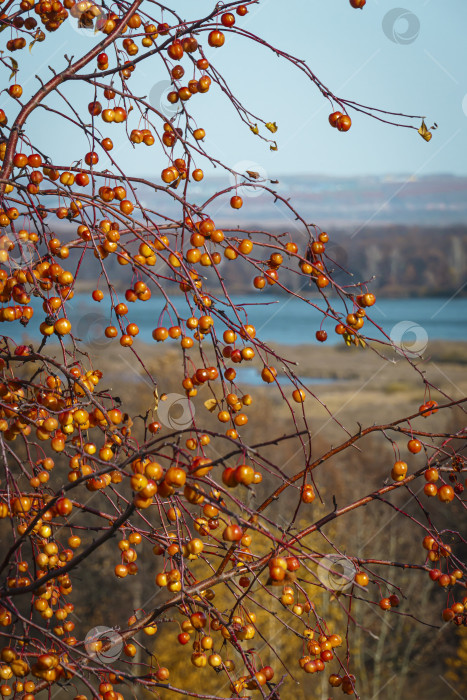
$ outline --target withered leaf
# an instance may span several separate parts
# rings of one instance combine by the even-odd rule
[[[128,413],[124,413],[123,416],[123,422],[126,426],[130,428],[133,426],[133,422],[131,418]]]
[[[204,402],[204,406],[208,409],[212,414],[218,405],[218,401],[214,398],[210,398]]]
[[[421,127],[419,128],[418,133],[428,142],[432,139],[432,134],[428,129],[423,119]]]
[[[18,70],[18,62],[13,58],[8,56],[9,60],[10,58],[12,71],[10,75],[10,80],[14,77]]]

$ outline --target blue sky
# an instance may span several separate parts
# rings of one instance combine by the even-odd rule
[[[242,160],[260,165],[269,175],[303,173],[334,175],[454,173],[467,176],[467,43],[464,38],[467,26],[467,3],[463,0],[440,2],[428,0],[368,0],[363,11],[351,9],[347,0],[296,0],[287,4],[280,0],[264,0],[237,22],[241,27],[266,39],[270,43],[307,61],[314,73],[338,96],[392,111],[426,115],[429,126],[435,121],[440,125],[429,145],[415,131],[386,126],[363,115],[353,114],[353,127],[346,135],[328,127],[328,105],[313,85],[297,69],[265,48],[229,33],[223,49],[210,49],[205,38],[206,54],[228,82],[233,92],[252,112],[278,124],[277,139],[279,150],[273,153],[240,122],[230,104],[214,90],[190,100],[198,125],[206,129],[205,149],[232,166]],[[14,54],[21,64],[18,81],[24,85],[26,95],[37,88],[36,71],[44,80],[51,76],[46,65],[64,66],[63,53],[78,55],[97,42],[92,35],[64,27],[41,44]],[[29,135],[44,147],[54,133],[54,157],[63,164],[66,151],[70,160],[79,159],[88,148],[57,119],[42,111],[27,127]],[[110,125],[103,131],[120,145],[118,157],[128,172],[151,174],[166,166],[161,151],[141,146],[134,149],[126,142],[121,126]],[[137,95],[151,94],[165,78],[160,59],[152,59],[135,72],[130,85]],[[185,19],[196,19],[213,8],[213,0],[178,0],[171,5]],[[64,93],[77,105],[86,105],[93,95],[89,87],[65,86]],[[11,99],[3,93],[0,106],[11,105]],[[49,102],[61,110],[60,101]],[[207,163],[198,163],[208,172]],[[4,69],[4,84],[9,77]]]

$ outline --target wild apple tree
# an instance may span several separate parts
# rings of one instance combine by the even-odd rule
[[[376,298],[366,282],[335,282],[336,263],[325,254],[331,234],[304,220],[293,203],[256,172],[238,172],[205,149],[205,130],[193,114],[203,101],[213,109],[226,97],[238,115],[239,136],[249,129],[270,149],[281,147],[277,124],[243,106],[206,48],[226,49],[240,39],[262,46],[308,78],[310,91],[328,103],[329,128],[351,133],[352,119],[377,119],[390,138],[398,139],[392,123],[431,138],[421,117],[387,112],[335,96],[304,62],[250,32],[244,21],[260,1],[218,3],[202,18],[193,2],[188,19],[177,14],[177,3],[117,0],[111,7],[91,0],[4,0],[1,19],[4,90],[1,110],[0,319],[5,325],[0,344],[1,540],[0,695],[28,700],[41,696],[116,699],[135,697],[284,698],[310,673],[309,685],[360,697],[353,651],[353,631],[365,623],[353,616],[357,599],[390,615],[419,617],[397,583],[402,570],[437,589],[432,599],[440,624],[466,625],[466,567],[461,559],[465,430],[442,418],[449,412],[463,415],[464,401],[438,393],[412,353],[396,348],[419,382],[420,408],[385,420],[383,399],[372,424],[347,429],[334,417],[342,439],[321,452],[314,444],[309,416],[320,399],[299,375],[293,362],[266,343],[248,318],[248,308],[229,292],[222,271],[238,264],[261,305],[265,292],[292,296],[302,304],[304,323],[313,309],[323,314],[315,336],[324,345],[332,334],[351,351],[391,356],[395,346],[384,327],[381,334],[370,315]],[[125,356],[152,386],[151,400],[132,415],[107,384],[105,358],[75,330],[69,311],[87,265],[98,270],[89,301],[107,314],[105,353]],[[377,538],[371,559],[348,550],[333,526],[341,520],[349,530],[356,515],[368,503],[384,514],[390,508],[401,531],[414,532],[415,550],[400,548],[395,561]],[[329,487],[337,469],[370,435],[379,436],[394,452],[376,489],[357,479],[358,494],[337,504]],[[232,222],[238,209],[249,205],[240,195],[254,186],[287,209],[301,235],[216,224],[218,204],[230,203]],[[119,629],[85,636],[94,620],[81,620],[73,591],[92,597],[92,581],[85,573],[100,552],[105,552],[108,593],[118,605]],[[173,429],[166,419],[168,378],[148,367],[132,310],[144,305],[153,324],[153,354],[157,361],[170,344],[178,358],[171,371],[183,401],[184,421]],[[290,429],[273,434],[254,398],[236,374],[248,362],[260,371],[264,391],[275,392],[290,413]],[[131,142],[136,163],[141,149],[152,148],[158,173],[151,179],[130,173],[119,146]],[[139,70],[171,81],[163,106],[131,86]],[[118,604],[118,592],[136,585],[143,571],[158,598],[130,609]],[[91,42],[77,44],[82,54],[63,57],[62,38],[71,23],[93,34]],[[234,179],[201,202],[198,185],[212,166]],[[45,48],[47,63],[36,77],[23,71],[21,63]],[[341,622],[329,621],[319,601],[337,596]],[[183,658],[194,670],[174,678],[170,664]],[[66,137],[59,146],[48,120],[60,120]],[[155,298],[163,299],[164,309],[159,321],[151,309]],[[66,152],[77,144],[82,150],[78,161]],[[269,635],[271,620],[281,628],[280,636]],[[348,2],[340,0],[334,12],[348,11]],[[363,9],[366,0],[350,0],[351,7]],[[292,274],[305,286],[285,284]],[[153,644],[167,652],[162,664]]]

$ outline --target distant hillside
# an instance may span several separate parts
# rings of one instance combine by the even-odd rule
[[[393,225],[385,227],[367,226],[354,236],[351,229],[329,229],[330,240],[325,251],[334,262],[328,262],[329,268],[334,268],[333,276],[336,282],[346,285],[372,280],[370,288],[382,297],[435,296],[467,295],[467,226],[436,227],[406,226]],[[222,273],[231,291],[252,291],[252,271],[249,265],[237,262],[233,265],[226,261],[222,265]],[[284,267],[280,272],[281,283],[297,291],[303,287],[303,279]],[[302,240],[302,252],[306,245],[306,236],[294,231],[293,238],[298,243]]]
[[[467,177],[440,175],[421,177],[407,175],[336,178],[313,175],[279,177],[279,184],[267,184],[282,196],[290,200],[306,221],[316,223],[322,226],[343,225],[357,228],[363,224],[445,225],[467,223]],[[245,188],[243,209],[234,215],[237,223],[248,221],[268,225],[281,219],[287,220],[290,216],[282,204],[273,205],[270,195],[254,193],[258,196],[248,196],[253,191]],[[196,203],[199,204],[219,187],[231,184],[227,178],[211,178],[198,188]],[[233,219],[228,206],[215,203],[219,217]]]
[[[283,178],[279,184],[267,184],[289,200],[307,223],[315,223],[331,235],[327,253],[335,262],[336,280],[345,285],[369,280],[374,276],[371,288],[386,297],[467,294],[467,178],[440,175],[420,178],[392,177],[328,178],[309,175]],[[307,238],[302,226],[283,204],[263,194],[251,197],[251,191],[240,192],[244,198],[244,208],[234,212],[228,204],[230,194],[212,202],[207,209],[220,228],[268,231],[278,233],[290,232],[293,239],[300,243],[302,252],[306,249]],[[221,270],[233,293],[252,290],[252,272],[249,266],[238,261],[233,265],[224,260]],[[171,208],[169,197],[138,187],[138,196],[143,206],[156,211],[163,207],[164,214],[177,220],[180,215],[175,205]],[[190,202],[199,206],[217,191],[232,184],[220,178],[212,178],[191,187]],[[115,255],[106,259],[106,268],[115,268],[114,279],[119,279],[124,286],[130,270],[117,265]],[[79,278],[93,284],[99,272],[99,262],[92,260]],[[281,271],[281,280],[294,290],[304,281],[284,267]],[[57,222],[56,231],[66,239],[63,222]],[[352,273],[352,278],[340,271],[340,267]],[[203,267],[203,273],[210,277],[213,272]],[[74,232],[75,224],[66,227]]]
[[[328,229],[331,238],[326,250],[332,262],[328,263],[330,269],[334,269],[333,277],[339,284],[346,285],[372,280],[371,287],[381,297],[438,296],[467,295],[467,226],[433,227],[392,225],[385,227],[369,226],[361,229],[357,235],[352,235],[352,229]],[[258,273],[246,262],[238,260],[233,263],[223,259],[219,269],[231,293],[253,292],[252,279]],[[124,288],[130,286],[131,266],[120,267],[115,255],[110,255],[105,262],[107,272],[117,286]],[[294,273],[295,263],[287,270],[288,261],[280,269],[280,279],[283,284],[296,291],[307,288],[314,290],[314,284],[305,285],[303,278]],[[90,258],[85,268],[80,269],[80,288],[95,288],[100,269],[98,261]],[[210,281],[211,287],[221,293],[213,269],[202,267],[202,272]],[[293,239],[298,243],[302,254],[306,248],[306,235],[301,231],[293,231]],[[71,270],[78,260],[77,251],[72,251],[67,266]],[[155,270],[163,275],[167,274],[167,267],[162,262],[157,264]],[[178,285],[174,284],[173,293],[180,293]],[[285,229],[276,229],[276,233],[283,233]],[[259,247],[256,254],[255,258],[259,257]]]

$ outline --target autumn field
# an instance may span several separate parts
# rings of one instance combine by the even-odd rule
[[[361,681],[361,697],[412,699],[414,682],[425,700],[452,697],[448,682],[466,690],[465,658],[467,637],[462,627],[454,636],[436,613],[443,593],[430,581],[426,572],[406,572],[398,572],[398,584],[404,592],[399,609],[388,616],[377,607],[363,602],[378,595],[374,588],[353,590],[349,638],[353,646],[352,663]],[[342,345],[330,348],[316,345],[288,347],[288,357],[299,377],[318,397],[310,411],[313,459],[337,446],[351,435],[383,419],[388,421],[417,412],[422,397],[413,371],[393,349],[378,345],[364,349]],[[424,561],[417,524],[409,522],[403,531],[396,527],[395,507],[417,512],[410,504],[411,490],[388,496],[386,511],[374,503],[327,524],[306,539],[306,551],[330,552],[335,569],[329,573],[319,559],[299,575],[297,582],[326,615],[331,631],[342,633],[346,629],[349,586],[338,554],[352,551],[364,558],[384,556],[394,561]],[[180,388],[181,378],[177,347],[139,344],[137,351],[148,371],[159,378],[158,400],[146,375],[117,343],[95,348],[94,363],[103,373],[103,387],[122,400],[131,416],[143,415],[152,404],[155,416],[165,416],[160,435],[170,441],[175,429],[182,428],[181,438],[184,442],[191,435]],[[110,628],[121,624],[122,614],[129,618],[169,597],[155,585],[155,576],[161,569],[160,558],[152,554],[150,543],[144,543],[139,555],[141,561],[140,574],[134,579],[115,580],[112,569],[121,558],[115,537],[91,556],[85,569],[76,571],[82,583],[73,600],[79,613],[74,617],[77,636],[84,638],[90,629],[100,625]],[[394,453],[381,434],[369,435],[344,456],[338,454],[313,472],[317,498],[312,504],[302,504],[297,514],[296,529],[318,521],[337,508],[347,506],[362,495],[362,481],[368,493],[388,482]],[[278,592],[263,573],[250,592],[251,608],[262,622],[267,637],[255,638],[251,648],[264,664],[283,662],[292,673],[285,683],[285,696],[306,700],[327,698],[327,677],[311,685],[296,664],[304,643],[298,636],[293,644],[284,637],[282,621],[293,627],[293,613],[274,597]],[[244,433],[250,447],[294,430],[293,419],[277,385],[265,385],[254,372],[255,361],[242,390],[254,392],[254,401],[248,409],[249,421]],[[418,367],[440,390],[434,397],[442,404],[444,391],[455,399],[467,390],[467,344],[433,340]],[[171,666],[172,683],[192,682],[201,692],[230,697],[229,684],[210,667],[197,671],[187,664],[182,652],[176,660],[161,634],[138,642],[136,659],[147,650],[158,664]],[[303,453],[295,446],[293,452],[281,439],[260,450],[263,460],[274,457],[285,476],[293,474],[303,465]],[[295,488],[281,504],[272,502],[266,514],[276,535],[290,524],[289,508],[296,506]],[[279,483],[276,477],[265,472],[263,483],[254,489],[237,486],[244,504],[257,504]],[[204,404],[213,396],[202,386],[190,407],[208,429],[216,430],[216,412],[210,415]],[[394,439],[411,472],[423,466],[423,456],[408,454],[405,436]],[[442,519],[447,506],[425,496],[418,485],[416,494],[428,512]],[[180,625],[169,614],[158,619],[158,625],[176,640]],[[83,545],[92,541],[93,495],[89,495]],[[461,412],[448,417],[452,424],[437,420],[437,430],[456,430],[463,424]],[[216,605],[228,607],[233,590],[227,586],[223,591],[215,589]],[[261,603],[274,612],[271,617],[257,604],[259,588],[267,599]],[[124,652],[111,662],[115,669],[127,667]],[[176,395],[182,400],[165,413],[164,401]],[[132,428],[134,436],[142,440],[141,423],[135,418]],[[412,424],[422,430],[431,421],[417,416]],[[209,573],[202,563],[193,569],[200,579]],[[294,409],[297,430],[302,429],[301,409]],[[465,514],[459,509],[458,529],[465,528]],[[290,400],[286,381],[282,381],[284,396]],[[271,349],[281,355],[285,349],[274,345]],[[161,700],[171,696],[160,689]],[[337,594],[323,590],[323,582]],[[237,661],[235,652],[229,651],[232,661]],[[264,551],[271,545],[264,539]]]

